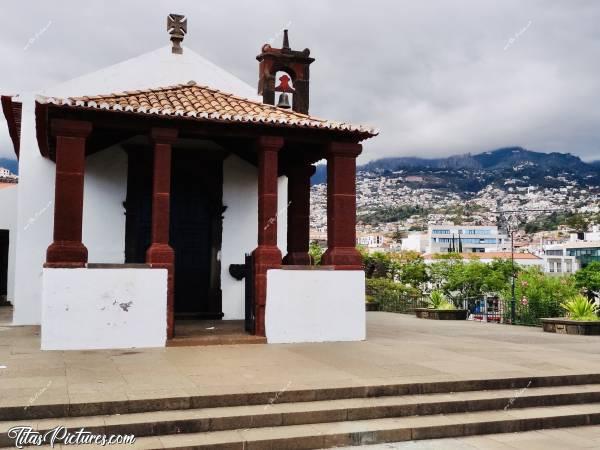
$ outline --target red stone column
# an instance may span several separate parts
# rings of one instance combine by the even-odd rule
[[[362,152],[361,144],[332,142],[327,149],[327,212],[328,248],[322,258],[322,265],[334,265],[336,269],[362,269],[361,257],[356,247],[356,157]]]
[[[256,145],[258,160],[258,246],[254,251],[255,311],[255,335],[265,336],[265,314],[267,279],[267,269],[281,267],[282,254],[277,245],[277,195],[278,173],[278,152],[284,144],[284,138],[265,136],[257,140]]]
[[[167,337],[172,339],[174,332],[174,251],[169,244],[170,208],[171,164],[172,145],[177,137],[177,130],[173,129],[153,128],[150,135],[154,145],[153,185],[152,202],[152,215],[151,244],[146,253],[146,262],[154,268],[166,268],[168,272],[167,303]]]
[[[90,122],[56,119],[52,123],[52,131],[56,138],[56,164],[53,243],[48,247],[45,267],[78,268],[86,266],[88,255],[87,249],[82,242],[82,229],[86,138],[91,134],[92,126]]]
[[[287,238],[287,251],[289,251],[282,262],[287,265],[310,265],[311,261],[309,253],[310,211],[310,179],[315,171],[315,167],[304,161],[294,161],[287,172],[288,180]]]

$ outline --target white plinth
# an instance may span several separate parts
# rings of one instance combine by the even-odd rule
[[[41,346],[43,350],[62,350],[107,349],[143,347],[164,347],[166,340],[167,306],[167,269],[124,268],[112,269],[43,269],[43,280],[41,334]]]
[[[364,271],[304,270],[275,269],[267,271],[267,299],[265,317],[266,334],[268,343],[283,343],[353,341],[365,340],[366,335],[365,292]]]

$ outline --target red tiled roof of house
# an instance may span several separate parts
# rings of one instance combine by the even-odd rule
[[[511,259],[511,252],[474,252],[470,253],[464,253],[458,254],[465,259]],[[542,259],[534,254],[529,253],[514,253],[514,260],[537,260]],[[449,254],[447,253],[440,253],[436,254],[425,254],[424,257],[426,259],[436,259],[440,257]]]
[[[478,258],[483,258],[485,259],[490,258],[511,259],[511,252],[486,252],[484,253],[472,253],[467,256]],[[515,252],[514,255],[514,259],[530,259],[528,260],[542,259],[537,256],[533,254],[529,253],[525,253]]]

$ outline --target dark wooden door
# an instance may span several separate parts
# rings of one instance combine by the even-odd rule
[[[175,253],[175,271],[174,308],[176,317],[222,319],[222,308],[220,284],[220,265],[217,256],[221,246],[222,220],[222,159],[207,159],[202,153],[191,150],[175,149],[172,155],[170,222],[170,243]],[[126,262],[141,263],[145,261],[145,253],[151,242],[152,151],[129,151],[129,173],[126,206]]]
[[[175,313],[182,315],[189,314],[193,315],[207,312],[210,292],[211,244],[212,240],[212,216],[205,186],[203,184],[201,162],[191,156],[189,151],[174,151],[173,156],[172,167],[170,243],[175,252]]]
[[[128,152],[128,165],[127,196],[124,204],[126,213],[126,230],[125,263],[145,263],[146,252],[151,242],[151,231],[152,183],[152,152],[144,148],[136,148]]]
[[[3,297],[7,295],[8,267],[9,255],[9,230],[0,230],[0,297]]]

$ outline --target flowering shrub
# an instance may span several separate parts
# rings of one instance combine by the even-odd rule
[[[572,277],[559,277],[549,276],[543,273],[536,266],[521,270],[515,283],[516,313],[516,319],[515,323],[525,325],[539,325],[541,317],[559,317],[564,315],[561,304],[578,294],[578,290]],[[510,287],[503,290],[502,296],[504,303],[504,317],[507,322],[510,318],[512,297]]]

